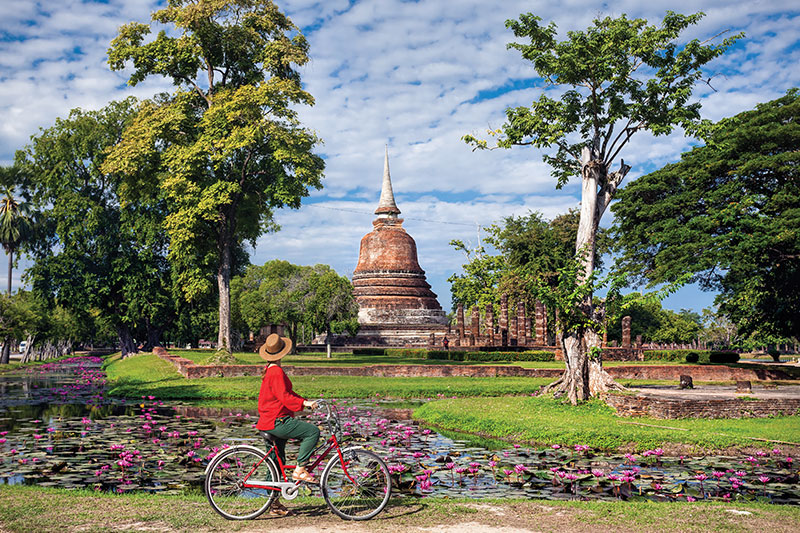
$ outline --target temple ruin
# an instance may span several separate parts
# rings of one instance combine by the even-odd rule
[[[359,306],[359,321],[361,327],[354,342],[358,344],[385,345],[428,345],[432,336],[442,338],[448,331],[448,319],[426,279],[424,270],[419,265],[415,240],[402,228],[403,219],[397,217],[401,212],[395,202],[389,169],[388,147],[385,156],[383,178],[380,199],[375,213],[377,217],[373,222],[373,230],[361,239],[358,263],[352,277],[356,300]]]

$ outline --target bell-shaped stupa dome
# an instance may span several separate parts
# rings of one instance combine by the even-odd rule
[[[429,285],[426,281],[425,273],[419,265],[415,241],[402,227],[403,220],[398,217],[400,211],[395,202],[389,170],[387,147],[381,194],[378,207],[375,212],[379,217],[373,221],[374,230],[362,238],[358,263],[353,275],[354,292],[359,306],[359,322],[364,326],[447,324],[447,319]]]

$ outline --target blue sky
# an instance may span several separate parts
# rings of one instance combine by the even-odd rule
[[[594,17],[623,14],[659,22],[667,10],[688,13],[702,10],[708,15],[685,34],[687,39],[711,37],[724,30],[748,34],[730,53],[708,65],[715,91],[704,85],[695,92],[706,118],[718,120],[779,96],[800,83],[800,9],[796,1],[639,1],[603,2],[568,0],[563,2],[459,0],[416,1],[388,0],[289,0],[277,2],[305,32],[310,44],[311,61],[302,71],[304,83],[316,99],[315,107],[301,110],[301,119],[325,141],[320,150],[326,159],[325,188],[312,194],[298,211],[285,210],[276,215],[283,231],[264,236],[252,252],[254,264],[278,257],[300,264],[329,263],[341,274],[350,276],[356,264],[360,239],[371,229],[382,176],[384,144],[388,144],[394,189],[408,231],[417,241],[420,262],[444,308],[450,309],[449,276],[458,271],[465,258],[447,244],[454,238],[476,245],[480,227],[505,217],[539,210],[549,219],[577,205],[580,192],[575,181],[558,191],[539,152],[527,148],[475,153],[459,139],[466,133],[479,133],[502,124],[505,107],[530,104],[539,94],[541,83],[517,51],[505,49],[513,37],[503,22],[529,11],[557,24],[560,32],[588,27]],[[4,0],[0,5],[0,109],[5,120],[0,125],[0,163],[7,164],[32,135],[76,107],[94,109],[129,95],[145,98],[172,87],[166,80],[151,79],[133,88],[125,86],[126,74],[108,70],[105,53],[119,26],[130,21],[147,21],[158,2],[133,0],[35,2],[28,0]],[[632,168],[628,181],[678,159],[692,142],[678,133],[657,139],[638,133],[622,156]],[[710,306],[714,296],[688,286],[666,300],[666,307],[699,309]],[[611,224],[611,213],[607,213],[602,224]]]

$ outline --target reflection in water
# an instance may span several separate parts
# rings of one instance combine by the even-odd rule
[[[126,402],[105,397],[105,377],[99,369],[99,358],[76,358],[41,366],[31,371],[0,377],[0,483],[21,483],[70,488],[85,487],[114,492],[145,491],[167,493],[199,489],[206,463],[222,449],[245,439],[262,445],[253,427],[257,417],[255,411],[239,411],[224,407],[165,405],[153,396]],[[664,458],[657,449],[646,456],[595,456],[590,449],[532,449],[495,442],[474,442],[455,434],[442,435],[404,418],[410,406],[369,400],[356,402],[338,402],[345,433],[352,443],[370,447],[387,459],[398,492],[440,496],[500,497],[519,496],[553,499],[619,499],[688,500],[700,498],[726,500],[762,498],[777,503],[800,503],[794,466],[778,449],[755,457]],[[290,457],[298,452],[290,447]]]

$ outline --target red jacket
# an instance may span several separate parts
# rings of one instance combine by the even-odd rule
[[[268,367],[263,379],[258,400],[259,420],[256,426],[258,430],[274,430],[276,418],[284,416],[293,416],[293,412],[302,411],[305,399],[293,392],[291,382],[280,366],[275,365]]]

